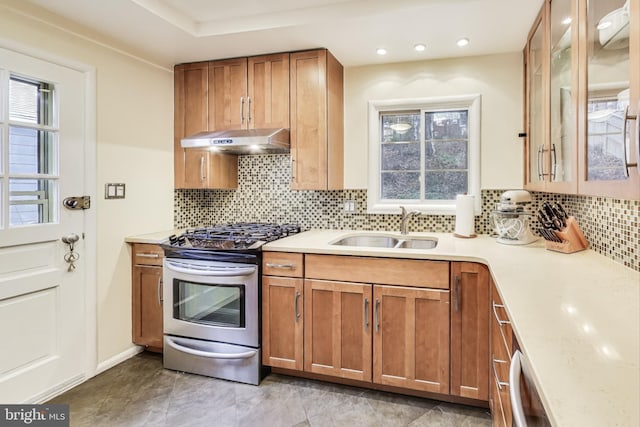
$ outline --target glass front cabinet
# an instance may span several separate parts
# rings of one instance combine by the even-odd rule
[[[638,200],[640,196],[640,175],[638,171],[640,152],[638,113],[640,106],[640,0],[547,0],[533,26],[524,52],[525,64],[525,88],[526,160],[525,177],[526,189],[573,194],[596,195]]]

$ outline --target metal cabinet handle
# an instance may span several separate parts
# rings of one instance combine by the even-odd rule
[[[247,111],[247,123],[250,123],[252,119],[251,116],[251,98],[249,97],[247,97],[247,106],[248,104]]]
[[[364,322],[364,329],[365,331],[368,330],[369,325],[368,316],[368,308],[369,302],[368,298],[364,298],[364,306],[363,310]]]
[[[498,374],[497,375],[496,363],[504,364],[508,363],[506,361],[493,358],[492,361],[492,366],[495,379],[498,386],[498,388],[501,392],[503,386],[504,387],[508,387],[510,383],[506,382],[500,381]]]
[[[379,309],[380,303],[379,299],[376,299],[375,302],[375,332],[377,333],[379,330]]]
[[[638,161],[640,159],[636,159],[636,163],[628,163],[627,148],[630,149],[630,145],[627,144],[627,140],[631,138],[627,138],[627,129],[628,121],[631,120],[637,121],[638,115],[629,115],[629,106],[626,106],[624,113],[624,118],[622,130],[623,136],[623,149],[625,172],[625,176],[629,179],[629,167],[638,167]],[[640,141],[635,142],[640,144]],[[636,128],[638,125],[636,122]]]
[[[288,269],[292,270],[296,268],[296,265],[294,264],[285,264],[271,263],[267,262],[266,265],[267,267],[272,268]]]
[[[244,98],[242,97],[240,97],[240,123],[243,124],[244,122]]]
[[[497,312],[497,308],[504,308],[504,305],[498,304],[495,303],[495,300],[492,304],[493,306],[493,310],[494,316],[500,326],[505,325],[503,324],[508,324],[512,323],[508,320],[501,320]]]
[[[299,308],[299,303],[300,293],[297,291],[296,290],[295,296],[295,300],[294,304],[295,308],[295,322],[297,323],[300,317]]]
[[[551,173],[551,181],[555,181],[556,176],[557,162],[556,151],[555,144],[552,144],[551,151],[552,158]]]
[[[537,168],[538,178],[539,180],[543,180],[544,174],[542,167],[543,146],[539,146],[537,153]]]
[[[136,257],[148,258],[152,258],[156,259],[160,257],[160,254],[156,253],[138,253],[137,252]]]
[[[162,306],[163,303],[162,292],[163,279],[161,275],[158,280],[157,287],[157,293],[158,305],[161,306]]]
[[[201,181],[205,181],[206,177],[205,172],[205,157],[203,154],[200,159],[200,167],[201,177]]]
[[[454,277],[454,311],[457,312],[459,311],[460,296],[459,295],[459,276],[457,275],[455,276]]]

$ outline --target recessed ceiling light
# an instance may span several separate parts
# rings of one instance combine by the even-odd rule
[[[457,42],[457,44],[459,47],[463,47],[469,44],[469,39],[465,37],[462,37],[464,38],[460,38]]]
[[[418,52],[421,52],[425,50],[426,48],[427,47],[423,44],[417,44],[414,46],[414,50]]]
[[[385,55],[387,54],[387,50],[384,48],[378,48],[376,51],[377,54],[380,55]]]
[[[562,21],[560,22],[564,25],[567,25],[571,23],[572,21],[571,17],[568,17],[566,18]]]

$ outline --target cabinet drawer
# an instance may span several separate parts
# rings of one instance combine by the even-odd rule
[[[134,244],[132,256],[133,264],[138,265],[147,265],[162,266],[163,262],[164,253],[162,249],[159,245],[151,244]]]
[[[353,282],[387,284],[404,286],[449,289],[449,261],[433,261],[406,259],[362,257],[326,255],[306,255],[305,262],[306,278]]]
[[[304,266],[303,261],[303,254],[299,253],[273,252],[263,252],[263,275],[290,277],[303,277]]]
[[[513,334],[511,324],[503,304],[494,287],[493,291],[491,321],[492,336],[493,344],[492,342],[493,351],[505,355],[503,356],[510,359],[512,352],[512,345],[511,338]]]

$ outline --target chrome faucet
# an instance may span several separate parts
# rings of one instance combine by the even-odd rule
[[[406,208],[404,206],[400,206],[401,210],[401,219],[400,232],[403,236],[408,234],[408,223],[409,221],[412,217],[420,215],[420,212],[418,211],[407,212]]]

